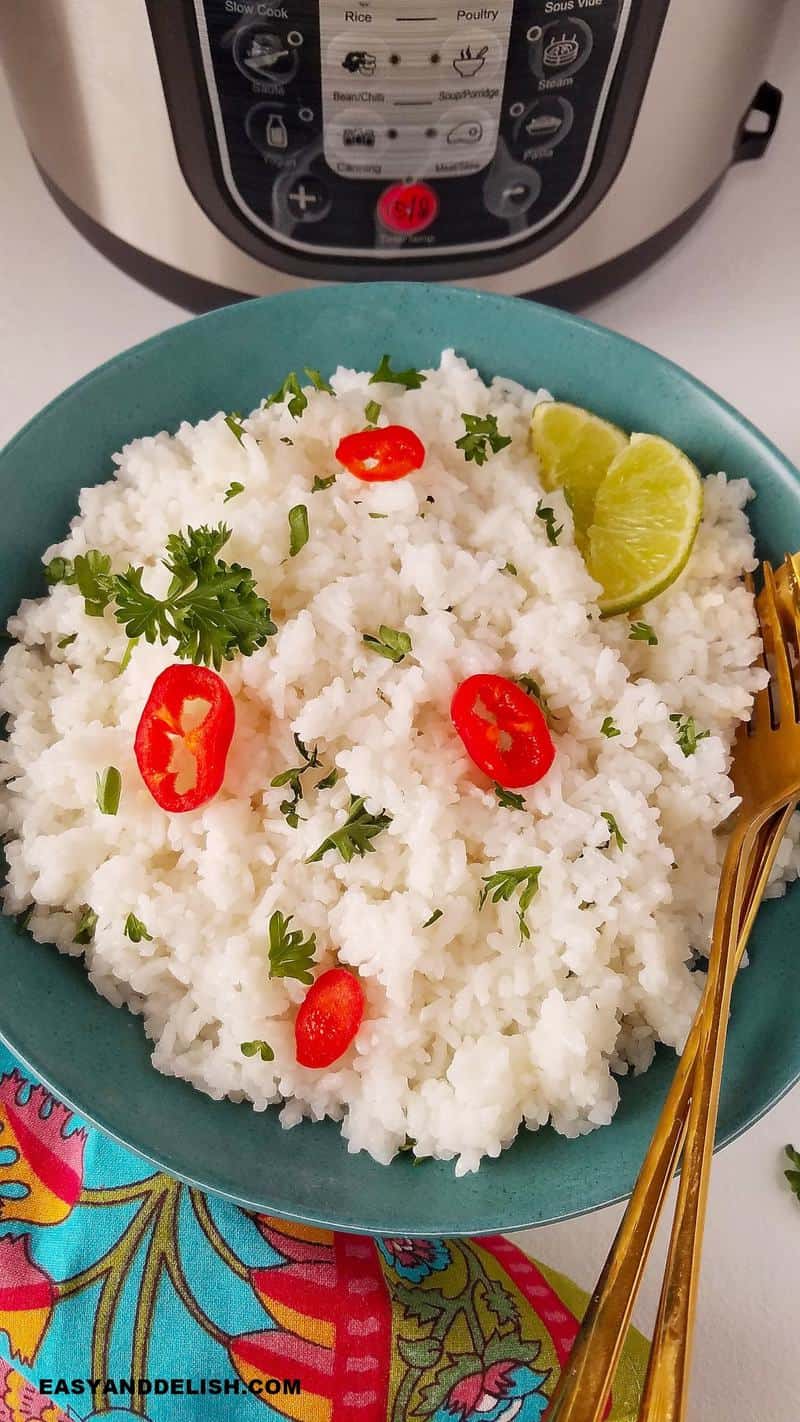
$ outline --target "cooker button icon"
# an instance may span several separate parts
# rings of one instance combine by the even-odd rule
[[[314,222],[320,220],[326,216],[331,206],[331,197],[328,187],[323,181],[312,174],[297,179],[286,195],[286,204],[291,217],[298,222]]]
[[[490,172],[484,184],[483,197],[486,208],[495,216],[503,220],[508,220],[523,215],[534,203],[542,191],[542,178],[535,169],[508,165],[504,174]]]
[[[541,80],[557,76],[570,76],[582,68],[592,52],[594,39],[590,26],[583,20],[575,19],[568,22],[555,21],[543,27],[538,38],[530,42],[529,55],[532,70]]]
[[[438,199],[434,190],[427,183],[417,182],[406,184],[395,184],[384,190],[378,200],[377,215],[382,226],[395,233],[408,235],[424,230],[435,220],[438,212]]]
[[[266,29],[260,24],[251,23],[238,29],[233,42],[233,58],[241,73],[253,82],[265,82],[283,86],[293,78],[298,68],[297,46],[292,44],[283,35]]]
[[[536,153],[552,150],[565,139],[572,129],[574,121],[574,109],[570,102],[558,95],[545,95],[526,107],[518,118],[514,131],[515,140],[524,146],[527,152]]]

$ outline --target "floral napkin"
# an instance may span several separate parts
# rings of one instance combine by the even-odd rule
[[[0,1043],[0,1422],[58,1422],[96,1417],[148,1419],[152,1422],[389,1422],[539,1422],[574,1338],[586,1297],[574,1284],[500,1236],[460,1239],[380,1238],[341,1234],[245,1211],[160,1173],[57,1102]],[[608,1410],[610,1422],[635,1422],[648,1348],[644,1339],[631,1330]]]

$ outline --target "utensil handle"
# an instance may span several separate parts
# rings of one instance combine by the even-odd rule
[[[713,933],[706,994],[704,999],[700,1051],[695,1070],[679,1190],[653,1340],[638,1422],[685,1422],[702,1244],[728,1023],[737,959],[734,937],[743,895],[746,862],[756,836],[754,827],[745,838],[738,861],[731,863],[726,855]]]
[[[616,1236],[585,1313],[581,1327],[546,1414],[546,1422],[598,1422],[602,1416],[656,1228],[677,1163],[685,1134],[691,1097],[692,1075],[700,1044],[701,1015],[699,1010],[680,1058],[652,1140]],[[776,855],[794,809],[792,805],[765,826],[752,862],[759,866],[750,890],[736,951],[737,964],[741,959]]]

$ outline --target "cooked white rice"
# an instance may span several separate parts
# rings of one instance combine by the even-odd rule
[[[723,846],[718,830],[735,805],[727,772],[732,735],[761,683],[753,603],[738,578],[756,562],[744,508],[752,490],[719,474],[705,480],[705,515],[689,566],[675,585],[645,610],[659,645],[628,640],[628,619],[600,620],[563,497],[547,496],[565,530],[553,548],[535,511],[541,491],[526,439],[531,406],[548,397],[499,378],[489,386],[450,351],[419,390],[366,384],[369,376],[342,369],[332,378],[337,398],[312,390],[300,421],[279,405],[254,412],[241,447],[221,416],[133,442],[116,458],[116,478],[83,492],[70,536],[44,556],[102,548],[117,568],[143,563],[154,587],[168,534],[225,518],[234,531],[223,557],[251,566],[280,630],[264,649],[223,668],[237,707],[237,727],[223,790],[207,807],[183,816],[162,812],[143,785],[133,754],[135,726],[156,675],[174,659],[169,648],[140,646],[120,676],[126,638],[111,614],[88,619],[77,589],[61,584],[11,618],[12,645],[0,670],[0,709],[9,712],[9,740],[1,749],[0,823],[10,866],[4,909],[13,915],[33,904],[31,933],[84,960],[97,992],[143,1016],[156,1067],[216,1097],[247,1098],[257,1111],[280,1100],[286,1127],[306,1116],[339,1118],[350,1147],[386,1163],[410,1136],[419,1154],[456,1159],[459,1174],[548,1120],[569,1137],[610,1122],[618,1102],[618,1073],[647,1068],[657,1040],[681,1049],[703,981],[688,965],[707,945]],[[558,752],[552,771],[525,796],[525,811],[503,809],[455,735],[447,709],[456,683],[479,670],[532,675],[549,698]],[[328,1071],[305,1070],[294,1059],[293,1020],[304,986],[267,977],[266,924],[276,907],[317,938],[319,963],[356,966],[366,990],[367,1016],[353,1048]],[[365,484],[340,471],[334,487],[312,494],[313,477],[335,472],[333,452],[341,435],[362,427],[369,399],[382,403],[381,421],[409,424],[428,446],[423,471],[393,484]],[[366,858],[305,859],[344,817],[351,793],[394,817]],[[268,788],[273,775],[297,762],[293,732],[341,772],[336,788],[309,792],[294,830],[278,810],[286,790]],[[540,864],[540,889],[527,914],[532,938],[520,945],[515,902],[477,908],[484,875]],[[514,443],[480,468],[457,449],[462,412],[493,412]],[[371,653],[361,639],[381,623],[409,632],[414,652],[399,666]],[[116,818],[99,814],[94,776],[111,764],[122,770],[124,794]],[[287,510],[300,502],[309,508],[311,540],[289,560]],[[670,713],[690,715],[712,734],[685,757]],[[800,816],[780,858],[780,884],[799,874]],[[84,903],[99,916],[93,942],[83,950],[72,942]],[[274,1063],[242,1056],[240,1043],[263,1037],[275,1048]],[[129,911],[145,922],[154,940],[133,944],[122,932]],[[604,811],[613,813],[627,843],[622,851],[610,844]],[[599,730],[609,715],[622,733],[609,740]],[[246,491],[223,504],[233,479]]]

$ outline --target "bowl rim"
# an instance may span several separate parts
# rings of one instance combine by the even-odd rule
[[[596,341],[600,336],[610,349],[631,351],[650,368],[662,371],[703,395],[723,422],[745,436],[762,458],[766,456],[780,480],[797,491],[800,471],[758,427],[719,394],[680,365],[642,343],[587,318],[524,298],[495,294],[453,284],[382,282],[358,284],[359,299],[368,303],[373,293],[398,299],[411,289],[417,298],[445,292],[457,303],[500,308],[516,321],[522,312]],[[313,306],[325,292],[354,291],[350,283],[331,283],[233,303],[176,323],[119,352],[74,381],[29,418],[0,450],[0,464],[4,463],[42,420],[55,416],[103,376],[141,358],[187,329],[224,324],[240,311],[258,307],[274,313],[276,306]],[[142,1160],[166,1171],[192,1186],[222,1197],[247,1210],[264,1211],[264,1201],[210,1184],[175,1164],[163,1148],[156,1155],[122,1135],[97,1105],[87,1109],[78,1090],[65,1091],[53,1083],[50,1068],[40,1066],[37,1051],[22,1051],[0,1022],[0,1039],[15,1057],[39,1078],[47,1090],[84,1120]],[[509,1223],[480,1220],[454,1228],[444,1220],[440,1226],[401,1231],[422,1238],[448,1234],[456,1236],[500,1231],[509,1233],[577,1217],[627,1199],[630,1190],[624,1190],[575,1208],[555,1208],[551,1214],[538,1213],[534,1219],[517,1217]],[[281,1217],[350,1233],[392,1234],[398,1231],[397,1223],[374,1221],[361,1225],[331,1219],[323,1208],[300,1207],[295,1211],[281,1205]],[[738,1124],[717,1136],[716,1150],[724,1148],[755,1124],[800,1081],[800,1057],[795,1075],[774,1090]]]

